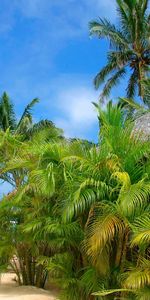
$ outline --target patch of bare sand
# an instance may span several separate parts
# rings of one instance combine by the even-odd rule
[[[27,286],[18,286],[16,282],[14,280],[15,276],[14,274],[6,273],[5,274],[1,274],[0,285],[0,299],[3,300],[54,300],[58,299],[57,296],[55,292],[51,293],[51,292],[36,288],[37,287]]]

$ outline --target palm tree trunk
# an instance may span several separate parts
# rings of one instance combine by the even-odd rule
[[[119,267],[118,266],[120,265],[123,249],[123,245],[124,235],[120,236],[119,237],[119,242],[118,240],[117,250],[115,262],[115,266]]]
[[[18,267],[14,256],[12,259],[12,263],[11,261],[10,264],[13,270],[17,276],[18,280],[18,284],[21,285],[22,283],[21,276],[20,275],[20,271]]]
[[[138,81],[139,89],[139,95],[143,101],[144,95],[144,90],[142,85],[142,81],[144,78],[145,77],[143,73],[142,67],[142,63],[140,60],[139,65],[139,83]]]
[[[121,262],[120,267],[122,268],[120,268],[123,273],[124,268],[124,264],[126,259],[128,244],[129,236],[129,228],[127,227],[125,231],[124,239],[122,253]]]

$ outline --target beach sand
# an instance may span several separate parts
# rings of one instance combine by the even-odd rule
[[[10,273],[4,273],[6,274],[1,274],[0,285],[0,300],[54,300],[58,299],[55,292],[46,291],[35,287],[29,286],[18,286],[16,282],[14,281],[15,275]]]

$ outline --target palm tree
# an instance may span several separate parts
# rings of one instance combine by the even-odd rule
[[[147,226],[148,228],[149,213],[143,210],[144,206],[148,206],[150,191],[150,183],[142,180],[132,185],[128,173],[122,172],[115,172],[113,176],[114,176],[123,184],[118,195],[114,189],[117,199],[113,196],[114,200],[110,202],[103,201],[96,206],[93,212],[91,219],[89,219],[89,225],[87,228],[87,251],[90,259],[96,267],[101,267],[101,273],[106,272],[103,274],[106,279],[111,272],[112,279],[110,283],[108,280],[110,290],[107,290],[107,285],[105,285],[106,291],[104,291],[104,287],[99,295],[105,296],[115,292],[118,298],[124,295],[123,293],[136,293],[149,286],[150,282],[149,263],[149,259],[146,248],[148,244],[150,236],[148,230],[146,233],[147,235],[141,245],[141,249],[134,253],[129,253],[136,250],[129,248],[131,236],[133,235],[133,229],[137,226],[139,218],[143,219],[147,217]],[[137,235],[134,239],[134,246],[137,242],[139,237]],[[143,225],[142,230],[143,238],[145,233]],[[113,256],[113,261],[109,258]],[[147,244],[143,247],[146,240]],[[101,266],[106,265],[105,269]],[[145,265],[141,262],[145,261]],[[124,276],[121,275],[125,272]]]
[[[16,128],[16,119],[14,109],[12,104],[9,98],[9,97],[6,92],[4,92],[0,100],[0,128],[4,131],[6,131],[9,127],[12,131],[13,130]]]
[[[149,0],[136,0],[132,1],[126,0],[116,0],[117,4],[117,10],[119,18],[119,28],[116,27],[116,25],[112,24],[106,19],[100,19],[97,21],[92,21],[90,24],[90,34],[95,35],[99,38],[107,38],[110,42],[110,49],[107,55],[107,63],[100,71],[96,76],[94,80],[95,87],[97,88],[106,81],[101,96],[102,102],[110,93],[111,89],[119,83],[121,79],[124,79],[124,77],[129,70],[130,77],[128,83],[127,90],[126,88],[127,97],[130,98],[134,96],[138,89],[138,95],[143,98],[144,96],[144,90],[141,81],[148,76],[149,72],[150,58],[150,29],[149,16],[147,11],[148,5]]]
[[[150,236],[149,227],[149,208],[150,186],[149,179],[145,173],[149,173],[149,143],[141,141],[139,136],[132,136],[132,132],[133,124],[126,125],[120,108],[109,103],[107,111],[99,111],[99,119],[101,123],[101,141],[100,148],[96,147],[89,149],[78,148],[78,154],[64,159],[67,165],[72,160],[74,174],[69,172],[69,178],[68,187],[69,199],[64,201],[63,220],[78,220],[80,223],[86,237],[80,249],[83,256],[84,266],[84,274],[81,270],[80,285],[84,284],[84,291],[88,297],[86,299],[100,299],[95,297],[105,296],[105,299],[136,299],[137,294],[139,299],[145,299],[149,292],[149,287],[150,279],[148,255],[149,251],[149,240]],[[96,283],[101,291],[93,293]],[[132,247],[129,247],[133,236]],[[137,243],[140,247],[141,242],[141,247],[137,250]],[[140,227],[141,234],[137,234]],[[145,222],[141,222],[146,218]],[[115,294],[114,297],[110,294]]]
[[[0,206],[0,214],[1,218],[0,225],[1,236],[5,226],[6,233],[0,240],[1,248],[0,255],[7,264],[10,263],[12,268],[17,275],[19,284],[28,285],[35,285],[39,287],[44,287],[48,272],[43,265],[38,263],[39,256],[50,256],[52,252],[46,235],[42,236],[40,230],[43,232],[43,227],[47,228],[47,219],[55,224],[57,223],[53,216],[53,201],[55,204],[55,191],[56,179],[62,181],[63,176],[59,167],[57,169],[57,155],[54,141],[62,140],[55,130],[50,134],[46,129],[35,133],[30,140],[22,140],[22,136],[15,134],[11,134],[10,131],[0,132],[0,161],[1,173],[0,178],[8,182],[12,185],[13,190],[2,199]],[[49,157],[52,157],[51,162]],[[57,186],[61,188],[60,184]],[[17,257],[17,264],[15,259]],[[34,236],[35,229],[36,231]]]
[[[149,292],[150,275],[149,270],[149,209],[150,183],[149,179],[150,161],[149,141],[141,141],[139,136],[132,135],[133,125],[125,120],[121,107],[110,102],[104,112],[98,106],[98,116],[101,127],[100,146],[91,145],[77,141],[69,141],[56,138],[50,140],[44,135],[36,134],[32,139],[20,142],[19,136],[12,135],[9,131],[2,133],[0,149],[1,173],[6,175],[11,174],[10,179],[14,174],[21,180],[17,180],[17,188],[0,202],[0,233],[2,237],[0,241],[0,256],[6,260],[16,254],[20,263],[20,268],[16,270],[15,261],[10,261],[18,277],[25,284],[33,284],[39,286],[43,286],[48,275],[61,288],[61,295],[58,299],[73,300],[89,300],[110,299],[120,298],[145,300]],[[8,244],[12,246],[8,252]],[[6,234],[2,234],[6,227]]]
[[[35,133],[46,128],[51,130],[55,137],[56,133],[62,137],[63,131],[55,127],[54,123],[52,121],[46,120],[42,120],[36,123],[33,123],[32,112],[33,107],[39,102],[38,98],[33,99],[25,108],[18,122],[15,113],[13,105],[7,93],[5,92],[4,92],[0,100],[0,129],[4,130],[5,132],[8,128],[14,134],[22,134],[26,140],[26,138],[31,138],[31,136]],[[54,133],[55,130],[55,135]]]
[[[6,131],[9,127],[12,132],[20,132],[21,130],[26,128],[26,130],[31,127],[32,121],[31,109],[32,109],[35,104],[39,102],[40,101],[36,98],[31,101],[26,107],[19,121],[17,122],[15,113],[13,105],[7,93],[5,92],[4,92],[0,100],[0,126],[3,131]]]

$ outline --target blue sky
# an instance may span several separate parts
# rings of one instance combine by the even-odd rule
[[[34,115],[35,121],[45,118],[52,120],[56,125],[64,130],[66,136],[84,138],[96,141],[98,130],[96,115],[91,103],[93,101],[97,101],[98,93],[94,89],[92,80],[97,71],[105,64],[107,46],[105,41],[100,41],[94,38],[90,39],[88,29],[88,22],[93,19],[99,16],[108,18],[115,22],[116,18],[115,0],[12,0],[0,0],[0,17],[1,21],[0,30],[0,93],[7,91],[15,105],[16,111],[18,117],[26,104],[35,97],[39,97],[41,101],[34,110]]]
[[[12,0],[0,0],[0,18],[1,22],[0,29],[0,94],[7,90],[15,106],[18,118],[23,109],[33,98],[40,97],[40,102],[34,110],[34,117],[35,121],[46,118],[51,120],[64,130],[65,135],[69,137],[79,137],[97,141],[98,130],[96,114],[92,106],[91,102],[97,100],[98,95],[95,91],[92,82],[94,75],[105,62],[106,43],[89,38],[88,23],[90,20],[99,16],[108,17],[115,21],[115,0]],[[0,197],[12,188],[6,183],[0,185]]]

